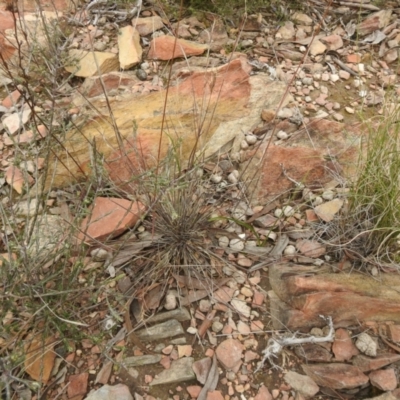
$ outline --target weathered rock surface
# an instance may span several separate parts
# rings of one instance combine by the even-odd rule
[[[24,109],[19,112],[14,113],[5,118],[2,122],[5,127],[6,127],[8,132],[12,135],[19,131],[24,125],[28,122],[32,112],[33,111],[29,108],[25,108],[27,109]]]
[[[156,38],[151,41],[148,56],[149,59],[166,60],[177,58],[193,56],[202,54],[208,49],[208,45],[200,44],[186,40],[182,39],[177,39],[173,36],[169,36],[165,35]]]
[[[162,356],[158,354],[154,354],[156,355],[148,355],[136,356],[126,357],[123,361],[124,365],[129,368],[130,367],[134,367],[158,363],[161,360]]]
[[[162,323],[148,327],[138,331],[136,333],[139,338],[144,341],[157,340],[166,338],[170,338],[184,333],[184,330],[182,326],[177,320],[172,319]]]
[[[332,358],[332,353],[323,347],[316,344],[306,344],[295,347],[295,351],[296,355],[304,359],[309,362],[330,362]]]
[[[368,383],[369,380],[367,376],[361,372],[358,368],[351,365],[339,363],[335,364],[324,364],[309,365],[301,365],[304,371],[317,385],[331,388],[332,389],[352,389]]]
[[[364,275],[355,273],[349,274],[334,274],[322,271],[321,268],[292,265],[288,266],[281,265],[269,267],[270,283],[274,293],[269,293],[271,304],[271,312],[274,317],[273,322],[275,329],[281,329],[285,326],[291,329],[306,329],[326,324],[318,315],[328,315],[332,317],[335,327],[345,327],[363,321],[400,321],[400,296],[396,288],[400,285],[400,277],[394,274],[384,274],[380,281]]]
[[[272,400],[273,398],[271,394],[266,386],[261,386],[259,389],[257,394],[254,399],[257,400]]]
[[[66,221],[61,216],[44,214],[37,217],[33,224],[33,231],[28,248],[28,254],[32,257],[37,257],[48,260],[49,254],[55,250],[59,246],[63,246],[66,241],[71,238],[70,228]]]
[[[283,174],[282,167],[288,172],[291,179],[304,184],[308,187],[319,187],[332,179],[332,174],[327,171],[343,172],[349,177],[354,173],[359,154],[361,131],[359,124],[345,126],[341,123],[322,119],[314,119],[305,128],[299,129],[291,140],[276,145],[264,143],[256,148],[248,151],[244,157],[246,161],[240,167],[243,172],[243,179],[249,182],[249,191],[253,194],[253,198],[259,201],[270,199],[277,195],[293,187],[294,183]],[[332,161],[327,149],[338,155],[337,161]],[[275,134],[281,129],[279,123],[275,129]],[[309,144],[311,136],[313,145]]]
[[[237,371],[242,363],[241,359],[244,348],[242,344],[238,340],[234,339],[226,339],[225,341],[221,342],[218,346],[216,350],[216,354],[217,358],[225,369],[230,370]]]
[[[84,82],[79,91],[85,98],[89,97],[90,98],[105,94],[110,96],[118,92],[118,90],[130,88],[139,82],[139,80],[133,71],[126,71],[122,72],[112,71],[112,72],[99,76],[87,77]],[[74,100],[74,103],[78,106],[86,104],[86,100],[77,96]]]
[[[168,120],[161,141],[161,156],[164,157],[171,142],[182,142],[182,160],[187,160],[194,147],[199,133],[196,128],[199,116],[205,117],[197,149],[203,150],[204,158],[230,149],[234,140],[260,122],[261,110],[275,107],[280,100],[285,90],[285,85],[279,82],[273,82],[265,75],[248,76],[249,67],[245,61],[238,59],[226,65],[216,68],[210,68],[206,71],[190,73],[181,83],[169,89],[166,115]],[[99,100],[93,104],[101,111],[101,115],[95,116],[78,131],[72,131],[68,133],[64,144],[69,154],[60,153],[57,157],[63,162],[50,161],[48,165],[57,164],[52,187],[59,187],[90,174],[90,154],[87,143],[96,139],[96,148],[105,157],[110,176],[116,184],[125,184],[138,174],[138,170],[153,166],[157,159],[165,97],[165,91],[138,97],[134,96],[115,102],[110,99],[115,120],[124,143],[124,151],[118,151],[118,141],[110,120],[109,113],[104,101]],[[203,108],[208,103],[207,110]]]
[[[290,371],[285,374],[284,379],[293,389],[300,393],[306,398],[311,398],[319,392],[319,388],[317,384],[308,376],[297,373],[293,371]]]
[[[163,384],[169,384],[188,381],[194,379],[195,377],[192,367],[194,360],[192,357],[185,357],[178,360],[172,362],[170,368],[159,373],[149,385],[152,386]]]
[[[70,64],[65,66],[66,71],[79,77],[89,77],[106,73],[113,71],[117,71],[119,67],[118,55],[112,53],[93,51],[88,51],[73,49],[69,51]]]
[[[122,384],[118,384],[113,386],[105,385],[98,389],[91,392],[84,400],[109,400],[113,399],[124,400],[134,400],[129,390],[128,386]]]
[[[181,322],[190,320],[191,318],[190,314],[187,308],[183,307],[174,310],[158,313],[152,316],[148,319],[148,323],[152,323],[151,324],[165,321],[174,319]]]
[[[146,36],[162,28],[163,28],[164,25],[161,18],[158,16],[151,16],[153,17],[138,18],[134,18],[132,21],[132,25],[136,28],[140,35],[141,36]]]
[[[344,202],[342,199],[334,199],[332,200],[322,204],[315,207],[314,211],[319,218],[326,222],[329,222],[333,220],[335,216],[343,206]]]
[[[387,391],[394,390],[397,386],[397,380],[395,370],[392,368],[389,369],[374,371],[369,374],[369,378],[372,385],[383,391]]]
[[[79,235],[79,239],[87,241],[111,239],[118,236],[128,229],[134,226],[144,211],[145,207],[140,203],[118,198],[109,198],[97,197],[94,201],[90,214],[82,221]]]
[[[341,328],[336,330],[335,334],[335,338],[334,342],[332,346],[332,350],[334,354],[337,361],[348,361],[354,356],[359,354],[359,352],[352,341],[350,336],[347,330]]]
[[[357,26],[357,33],[362,36],[369,34],[388,25],[392,14],[392,10],[382,10],[375,13],[371,14],[367,17],[361,22]]]
[[[379,369],[396,362],[400,361],[400,355],[396,354],[389,353],[387,354],[381,354],[376,356],[375,358],[371,358],[363,355],[359,355],[355,356],[352,360],[353,365],[357,366],[361,371],[366,372]]]
[[[200,360],[198,360],[194,362],[192,367],[198,381],[199,382],[204,385],[206,382],[211,366],[212,362],[211,358],[207,357]]]
[[[128,69],[132,67],[140,62],[142,57],[142,49],[140,43],[140,36],[138,31],[134,27],[130,26],[127,26],[120,29],[118,37],[119,61],[121,69]]]

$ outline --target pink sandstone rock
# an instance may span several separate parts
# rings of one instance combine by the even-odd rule
[[[345,329],[340,328],[336,330],[335,335],[335,340],[332,347],[333,352],[337,361],[347,361],[351,359],[351,358],[356,355],[360,353],[353,343],[349,334]]]
[[[94,201],[90,215],[83,220],[81,224],[81,231],[78,237],[82,240],[89,241],[97,240],[101,241],[116,237],[135,225],[138,220],[143,213],[145,209],[144,205],[138,202],[132,202],[128,200],[117,198],[111,198],[97,197]]]
[[[389,391],[394,390],[397,386],[397,380],[395,370],[391,368],[391,369],[380,370],[371,372],[369,375],[370,380],[372,385],[383,391]]]
[[[225,369],[230,370],[236,370],[241,365],[241,361],[242,355],[244,348],[242,344],[238,340],[234,339],[227,339],[218,345],[216,351],[216,355],[219,361]]]
[[[177,39],[172,36],[161,36],[152,40],[150,44],[150,49],[148,55],[148,59],[169,60],[174,58],[189,57],[187,56],[201,55],[208,49],[207,45],[200,44],[182,39]]]

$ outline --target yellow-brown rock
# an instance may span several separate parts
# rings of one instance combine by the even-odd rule
[[[113,53],[107,52],[88,51],[73,49],[69,51],[69,64],[64,67],[69,72],[80,77],[89,77],[106,73],[113,71],[117,71],[119,67],[118,55]]]

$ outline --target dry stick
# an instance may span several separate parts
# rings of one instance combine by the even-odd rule
[[[333,322],[331,317],[325,317],[320,315],[321,318],[327,320],[329,325],[329,331],[327,335],[323,337],[319,337],[311,336],[304,338],[297,338],[295,333],[291,338],[286,337],[282,338],[272,338],[268,340],[267,347],[263,351],[263,359],[259,362],[257,367],[254,373],[257,373],[264,365],[267,360],[269,361],[273,368],[281,368],[276,364],[274,363],[273,358],[277,358],[277,355],[282,351],[285,346],[289,346],[298,344],[331,342],[335,339]]]

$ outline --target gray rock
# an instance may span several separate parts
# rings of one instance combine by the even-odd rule
[[[192,367],[194,360],[192,357],[184,357],[184,358],[171,362],[171,367],[168,369],[163,371],[155,377],[155,379],[149,384],[152,386],[163,384],[169,384],[183,382],[191,380],[195,378],[195,374]]]
[[[181,338],[177,338],[170,341],[171,344],[176,345],[183,345],[187,343],[187,341],[185,337],[179,337]]]
[[[138,69],[136,72],[136,76],[142,81],[146,81],[147,79],[147,73],[142,69]]]
[[[39,214],[43,211],[43,207],[38,200],[39,199],[34,198],[34,199],[25,200],[23,201],[19,201],[13,208],[17,216],[33,216],[39,213]]]
[[[211,358],[207,357],[204,358],[193,363],[192,367],[198,381],[199,382],[204,385],[207,379],[211,366],[212,362]]]
[[[45,260],[54,249],[55,247],[61,243],[67,243],[66,239],[70,234],[70,230],[64,219],[58,216],[52,215],[41,215],[29,224],[30,229],[34,223],[32,237],[28,249],[28,253],[30,257],[38,257]]]
[[[212,325],[212,330],[217,333],[221,331],[222,331],[223,327],[224,327],[224,323],[223,325],[220,321],[214,321]]]
[[[319,392],[319,388],[317,384],[308,376],[299,374],[293,371],[289,371],[289,372],[285,374],[284,379],[293,389],[297,391],[305,397],[307,398],[311,398]]]
[[[122,384],[118,384],[113,386],[107,385],[102,386],[100,389],[91,392],[84,400],[111,400],[115,399],[122,400],[134,400],[129,390],[128,386]]]
[[[123,362],[128,368],[158,363],[161,360],[162,356],[157,354],[158,355],[147,355],[137,356],[127,357]]]
[[[179,335],[185,333],[182,326],[175,318],[170,320],[141,330],[136,333],[139,338],[143,341],[149,341],[162,339],[171,337]]]
[[[150,318],[149,318],[148,322],[151,323],[156,323],[174,319],[181,322],[183,321],[187,321],[191,319],[189,311],[185,308],[183,307],[178,309],[177,309],[157,314]]]

